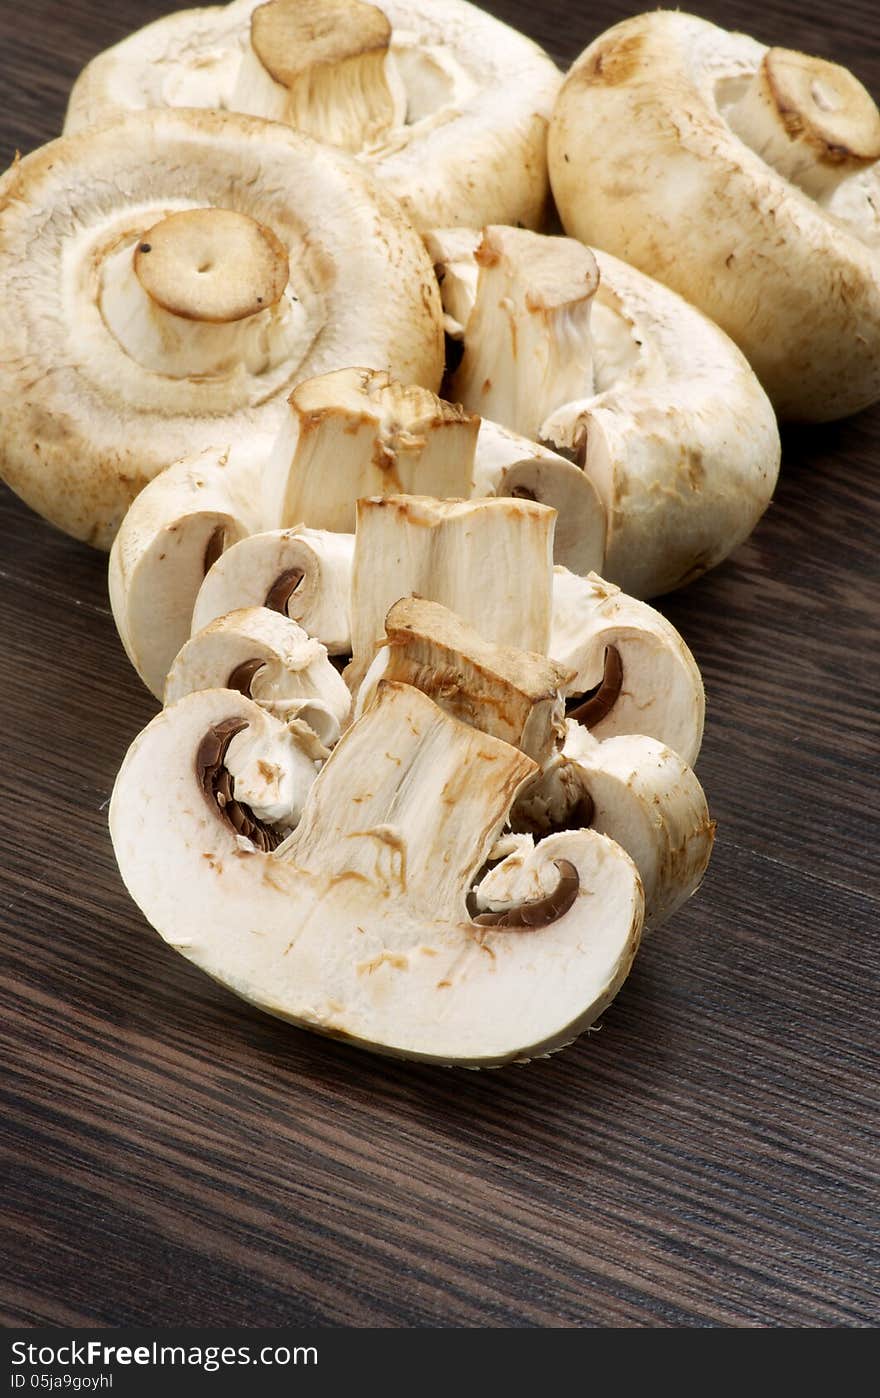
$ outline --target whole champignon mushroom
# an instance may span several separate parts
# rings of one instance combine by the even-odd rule
[[[742,355],[724,333],[668,288],[603,252],[521,230],[489,228],[470,237],[476,276],[467,275],[468,254],[462,229],[450,244],[450,264],[437,258],[448,235],[435,233],[427,242],[440,276],[448,329],[462,326],[465,353],[451,380],[451,392],[471,411],[490,411],[504,426],[528,430],[584,468],[605,509],[606,535],[602,573],[636,596],[651,596],[680,587],[723,560],[751,532],[770,500],[779,470],[780,439],[770,402]],[[535,374],[541,388],[531,397],[524,387]],[[559,266],[559,296],[553,289],[552,266]],[[589,275],[598,266],[598,289]]]
[[[539,773],[522,789],[511,810],[510,822],[517,836],[503,838],[489,858],[531,853],[532,843],[523,833],[544,835],[566,829],[591,827],[609,836],[632,856],[644,885],[647,923],[657,926],[697,889],[708,864],[715,832],[697,776],[676,752],[650,737],[628,735],[599,740],[574,720],[562,723],[565,670],[542,656],[491,644],[442,605],[411,597],[394,604],[386,619],[386,639],[358,691],[355,716],[365,712],[383,680],[414,684],[448,713],[521,749],[539,765]]]
[[[0,180],[0,392],[5,404],[0,432],[0,472],[16,492],[59,528],[108,549],[125,510],[146,482],[183,454],[215,447],[252,464],[263,460],[280,428],[292,384],[353,362],[390,370],[399,378],[438,387],[443,357],[441,311],[430,262],[398,206],[345,158],[277,124],[222,113],[168,110],[131,114],[110,127],[55,141],[21,160]]]
[[[672,287],[712,317],[746,353],[781,417],[819,421],[851,414],[880,397],[880,114],[861,84],[837,64],[761,44],[687,14],[659,11],[627,19],[596,39],[576,62],[565,81],[552,120],[549,147],[551,179],[566,231],[619,256]]]
[[[348,720],[352,701],[346,684],[328,658],[327,649],[286,616],[263,607],[237,609],[208,624],[184,645],[171,667],[165,684],[164,703],[167,707],[189,693],[202,689],[227,688],[238,690],[287,724],[296,719],[310,727],[327,748],[334,746]]]
[[[696,761],[703,736],[705,697],[701,676],[693,655],[677,630],[654,608],[621,592],[619,588],[594,574],[582,579],[557,565],[553,579],[553,622],[548,650],[554,661],[572,676],[563,685],[563,693],[571,701],[568,716],[599,739],[636,733],[655,739],[674,750],[691,767]]]
[[[228,821],[215,796],[225,782],[222,733],[270,719],[250,699],[223,689],[191,694],[158,716],[131,746],[114,788],[109,821],[120,872],[132,896],[161,936],[192,961],[245,999],[290,1021],[382,1052],[477,1067],[527,1059],[562,1047],[595,1020],[623,982],[637,948],[643,915],[641,882],[629,857],[608,838],[591,831],[563,832],[505,860],[468,896],[507,818],[511,802],[537,766],[517,749],[446,715],[425,695],[409,686],[385,683],[365,715],[345,734],[315,781],[294,834],[267,853]]]
[[[184,11],[151,24],[94,59],[81,74],[70,97],[65,132],[105,123],[126,109],[152,107],[219,107],[291,123],[308,134],[351,150],[390,188],[417,227],[500,221],[536,226],[542,219],[548,198],[546,131],[561,75],[550,59],[529,39],[463,0],[382,0],[378,6],[355,0],[235,0],[231,5]]]

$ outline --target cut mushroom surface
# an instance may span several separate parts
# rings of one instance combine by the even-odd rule
[[[186,11],[160,19],[98,56],[84,69],[70,97],[65,132],[105,123],[130,108],[222,108],[291,124],[307,134],[355,153],[393,192],[415,224],[422,228],[451,223],[511,222],[536,227],[547,203],[546,131],[561,76],[552,61],[529,39],[463,0],[382,0],[377,6],[358,0],[235,0],[229,5]]]
[[[443,356],[441,309],[429,257],[396,203],[342,155],[278,124],[218,112],[165,110],[131,114],[103,129],[62,138],[16,162],[0,181],[0,391],[6,404],[0,435],[0,474],[30,505],[67,532],[107,549],[133,496],[158,472],[186,453],[220,447],[254,462],[264,461],[285,417],[287,397],[296,381],[355,363],[389,370],[399,379],[439,387]]]
[[[176,657],[165,682],[164,699],[165,706],[196,690],[224,687],[240,691],[287,724],[296,718],[310,727],[327,747],[334,745],[349,717],[352,701],[347,686],[330,661],[325,647],[289,618],[264,606],[233,611],[207,625],[187,642]]]
[[[695,763],[701,746],[705,711],[704,689],[698,666],[680,634],[660,613],[594,574],[584,579],[556,566],[553,579],[553,621],[548,654],[573,677],[562,686],[566,696],[575,702],[569,715],[599,739],[634,733],[653,738],[673,749],[689,766]]]
[[[354,532],[357,500],[364,496],[403,493],[465,498],[471,493],[479,418],[415,385],[402,385],[385,372],[351,368],[300,383],[289,396],[288,411],[263,473],[264,519],[276,528],[299,523],[318,529]]]
[[[827,60],[764,45],[688,14],[660,10],[625,20],[597,38],[575,62],[562,88],[550,128],[549,161],[555,198],[566,230],[662,280],[714,319],[745,352],[781,417],[821,421],[855,412],[880,397],[880,112],[855,76]]]
[[[463,328],[465,353],[451,386],[467,408],[478,412],[486,397],[485,380],[473,366],[497,366],[491,389],[494,415],[509,428],[523,424],[518,404],[532,405],[517,384],[538,347],[559,373],[540,377],[541,423],[533,416],[529,428],[545,443],[581,466],[600,502],[605,521],[603,574],[637,596],[652,596],[685,584],[724,559],[751,532],[771,498],[780,465],[779,435],[770,402],[740,351],[726,335],[674,292],[605,252],[578,248],[580,276],[586,278],[588,266],[598,266],[599,282],[576,315],[569,315],[565,295],[552,316],[545,311],[544,287],[551,279],[549,268],[557,264],[562,285],[568,285],[577,243],[523,231],[488,229],[471,237],[475,267],[482,247],[498,260],[471,280],[464,275],[468,254],[463,235],[451,241],[444,231],[427,240],[441,279],[441,294]],[[516,299],[498,300],[492,280],[502,267],[519,288]],[[514,306],[530,319],[531,336],[511,335]],[[451,261],[436,261],[445,247]]]
[[[346,655],[351,651],[350,594],[355,541],[354,535],[297,527],[290,529],[258,532],[242,540],[220,556],[206,575],[195,598],[190,620],[193,635],[212,621],[241,606],[264,606],[296,621],[309,635],[322,643],[331,655]]]
[[[412,687],[386,682],[367,712],[344,736],[312,785],[295,831],[270,853],[227,819],[217,800],[224,790],[223,733],[240,725],[240,733],[272,720],[246,697],[219,689],[190,695],[157,717],[132,745],[115,785],[109,818],[116,856],[129,891],[163,939],[242,997],[287,1020],[379,1051],[449,1063],[485,1066],[526,1059],[561,1048],[595,1020],[623,982],[637,948],[643,917],[642,885],[630,858],[608,838],[591,831],[565,832],[513,853],[474,886],[522,785],[538,771],[535,764],[516,748],[454,720]]]
[[[430,696],[445,712],[517,747],[542,767],[550,762],[564,735],[564,701],[561,688],[570,675],[543,656],[489,643],[448,608],[422,598],[404,598],[388,611],[385,623],[386,643],[378,652],[358,692],[355,714],[360,717],[384,680],[410,684]]]
[[[694,772],[671,747],[637,734],[599,740],[571,720],[561,756],[520,796],[512,812],[513,827],[539,835],[570,826],[589,826],[611,837],[633,858],[644,886],[647,927],[656,926],[668,919],[699,887],[711,857],[715,826],[709,815],[705,794]]]
[[[545,654],[550,637],[554,511],[534,502],[518,499],[489,499],[466,501],[441,501],[415,495],[359,500],[351,596],[352,672],[348,680],[356,689],[385,635],[385,617],[395,601],[414,594],[444,604],[475,628],[484,639]]]

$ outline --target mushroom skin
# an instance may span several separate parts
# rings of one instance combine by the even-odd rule
[[[597,38],[574,64],[560,91],[549,134],[549,162],[555,198],[566,232],[623,259],[673,288],[712,318],[744,351],[782,418],[821,422],[854,413],[880,397],[880,166],[871,143],[876,127],[871,105],[855,113],[855,124],[868,140],[831,143],[809,137],[819,106],[810,94],[835,91],[824,64],[794,54],[808,66],[800,94],[779,78],[778,51],[687,14],[660,10],[625,20]],[[841,88],[825,106],[862,103],[863,98]],[[768,52],[782,101],[768,100]]]
[[[321,63],[326,37],[302,35],[292,57],[277,35],[257,37],[262,62],[251,40],[251,25],[274,30],[299,21],[293,0],[235,0],[229,5],[184,11],[158,20],[98,56],[82,72],[69,98],[65,134],[108,122],[130,108],[217,107],[301,123],[307,133],[342,143],[390,189],[416,227],[497,222],[537,226],[544,217],[549,196],[545,135],[562,75],[547,55],[528,38],[464,0],[383,0],[377,5],[332,3],[336,63]],[[376,28],[381,18],[392,30],[384,60]]]
[[[589,337],[593,383],[581,373],[583,397],[571,399],[572,379],[559,376],[554,407],[552,379],[543,381],[541,401],[547,412],[536,432],[540,442],[575,461],[587,476],[605,514],[603,574],[635,596],[652,596],[683,586],[723,560],[752,531],[770,501],[778,475],[781,451],[772,405],[740,352],[724,333],[672,291],[603,251],[593,250],[600,281],[578,326],[535,314],[536,330],[547,340]],[[479,314],[488,284],[465,274],[468,256],[463,229],[453,240],[445,229],[426,240],[438,271],[448,321],[451,306],[467,347],[474,334],[486,337],[487,344],[473,353],[475,362],[518,360],[519,345],[491,297]],[[490,246],[503,246],[506,261],[521,260],[521,302],[529,308],[528,247],[537,245],[550,265],[572,241],[516,230],[516,238],[501,240],[491,228]],[[466,407],[478,412],[483,395],[463,361],[451,384]],[[481,237],[472,231],[470,255],[475,265]],[[567,254],[559,259],[564,276],[571,270]],[[450,261],[436,260],[446,248]]]
[[[380,1052],[473,1068],[522,1061],[564,1046],[595,1020],[623,983],[637,949],[643,917],[642,885],[631,861],[612,841],[592,831],[566,832],[539,843],[529,855],[494,869],[484,897],[497,911],[546,899],[573,867],[579,887],[568,909],[542,927],[491,927],[473,923],[466,902],[520,787],[537,768],[523,753],[444,714],[432,701],[407,685],[386,684],[362,719],[348,730],[312,785],[295,832],[272,853],[263,852],[224,822],[199,782],[194,757],[206,731],[225,721],[262,722],[269,717],[243,696],[217,690],[191,694],[153,720],[128,751],[111,799],[110,827],[119,868],[130,893],[162,938],[245,1000],[287,1020]]]
[[[437,389],[444,366],[440,300],[427,254],[396,202],[345,157],[280,125],[227,113],[165,110],[131,113],[110,126],[54,141],[15,163],[0,180],[0,389],[5,405],[0,432],[0,474],[27,503],[64,531],[108,550],[127,506],[150,479],[183,454],[220,446],[255,461],[265,459],[283,421],[286,398],[297,381],[357,362]],[[285,258],[289,277],[280,298],[263,310],[258,299],[275,297]]]

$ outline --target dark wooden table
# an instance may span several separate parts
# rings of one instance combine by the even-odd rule
[[[127,745],[155,710],[118,645],[105,594],[105,559],[55,533],[4,491],[0,497],[0,780],[4,1017],[3,1100],[6,1236],[0,1312],[8,1323],[428,1326],[860,1326],[877,1324],[876,830],[879,410],[840,424],[785,433],[783,482],[764,522],[732,561],[663,605],[701,662],[711,706],[700,772],[719,823],[717,850],[701,894],[647,945],[601,1028],[550,1061],[482,1075],[395,1063],[299,1032],[245,1007],[161,944],[130,902],[116,873],[105,820],[113,778]],[[163,12],[163,0],[4,0],[0,9],[0,159],[56,135],[72,78],[91,54]],[[786,0],[703,3],[701,13],[774,42],[834,56],[880,92],[875,0],[846,0],[828,23]],[[493,7],[567,61],[628,6],[495,0]]]

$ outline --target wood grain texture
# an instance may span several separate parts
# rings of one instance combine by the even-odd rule
[[[114,773],[130,740],[156,708],[126,663],[108,611],[104,559],[51,531],[4,490],[0,496],[0,919],[4,943],[3,1096],[6,1237],[0,1315],[7,1323],[469,1326],[864,1326],[877,1324],[877,691],[879,410],[838,425],[786,433],[783,480],[768,517],[732,561],[663,606],[698,655],[711,701],[701,773],[720,827],[716,854],[702,893],[647,945],[601,1028],[549,1062],[482,1075],[395,1064],[286,1028],[239,1003],[158,942],[129,900],[116,873],[105,822]],[[0,159],[55,135],[72,78],[90,55],[168,8],[156,0],[37,0],[0,6]],[[845,0],[831,21],[784,0],[702,3],[706,17],[848,63],[876,94],[880,89],[875,0]],[[565,63],[629,5],[493,0],[492,9],[531,33]]]

